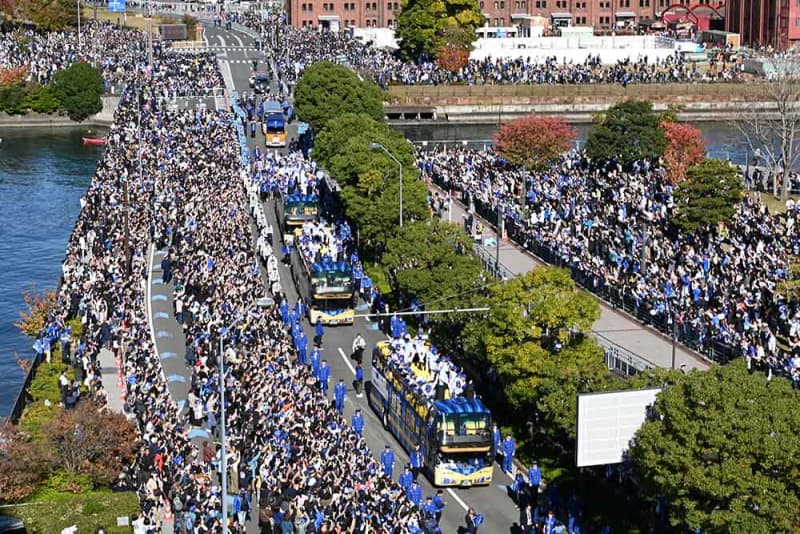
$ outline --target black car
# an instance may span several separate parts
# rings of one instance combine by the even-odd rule
[[[254,82],[254,89],[256,94],[262,94],[270,92],[270,82],[269,78],[267,74],[256,74]]]

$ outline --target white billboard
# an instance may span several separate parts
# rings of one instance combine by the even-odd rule
[[[650,389],[587,394],[578,395],[577,420],[577,467],[612,464],[622,462],[623,453],[629,448],[631,439],[644,422],[648,407],[654,403],[656,395],[660,392],[660,388]]]

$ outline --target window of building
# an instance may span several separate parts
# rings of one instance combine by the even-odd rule
[[[640,0],[639,5],[640,3],[640,7],[649,7],[650,3],[650,0]]]
[[[495,0],[494,3],[494,8],[495,10],[499,9],[499,1]]]
[[[545,0],[536,0],[536,8],[539,9],[546,9],[547,7],[547,1]]]
[[[372,9],[373,11],[377,11],[377,3],[373,2],[372,5]]]
[[[393,19],[388,19],[387,21],[387,25],[389,28],[393,28],[394,27],[394,23]]]
[[[619,0],[619,7],[625,8],[629,8],[630,6],[630,0]]]
[[[500,2],[500,9],[505,9],[505,2],[506,1],[502,0]]]
[[[796,27],[800,27],[800,17],[797,17],[796,20]]]

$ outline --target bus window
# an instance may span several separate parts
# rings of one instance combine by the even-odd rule
[[[490,433],[491,424],[489,415],[484,413],[468,413],[464,414],[451,414],[445,415],[444,427],[448,436],[484,436]]]

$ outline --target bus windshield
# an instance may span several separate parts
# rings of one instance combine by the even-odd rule
[[[315,199],[310,201],[287,201],[285,208],[287,215],[306,215],[317,213],[318,205]]]
[[[334,266],[333,262],[324,264],[315,263],[312,268],[311,278],[314,285],[319,289],[339,289],[342,291],[351,291],[352,279],[352,270],[348,267]]]
[[[448,414],[444,415],[444,423],[447,436],[488,436],[491,432],[491,426],[490,415],[486,413],[457,413],[453,414]]]
[[[330,315],[337,315],[344,312],[348,309],[352,307],[352,297],[336,297],[334,298],[314,298],[313,304],[316,309]]]

